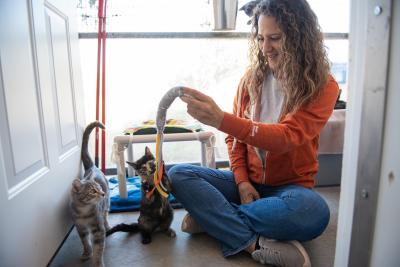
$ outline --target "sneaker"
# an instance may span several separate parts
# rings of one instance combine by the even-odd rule
[[[271,264],[276,266],[293,267],[311,267],[311,263],[308,255],[303,246],[297,241],[293,241],[285,242],[268,239],[264,237],[260,236],[259,240],[259,244],[260,248],[256,250],[252,253],[252,258],[257,261],[263,264]]]
[[[201,226],[197,223],[189,213],[187,213],[183,219],[182,221],[181,230],[184,232],[191,234],[201,233],[204,232],[204,231]]]

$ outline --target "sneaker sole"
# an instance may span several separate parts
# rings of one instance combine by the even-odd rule
[[[311,267],[311,264],[310,259],[307,252],[305,250],[303,246],[297,241],[290,241],[289,243],[293,244],[300,252],[303,256],[305,259],[305,263],[304,261],[303,267]]]

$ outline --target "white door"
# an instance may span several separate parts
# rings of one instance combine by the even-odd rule
[[[66,235],[72,224],[68,211],[68,194],[71,182],[76,177],[81,176],[80,155],[81,134],[84,122],[83,105],[80,78],[77,32],[75,26],[75,1],[51,0],[0,0],[0,265],[5,267],[46,266]]]

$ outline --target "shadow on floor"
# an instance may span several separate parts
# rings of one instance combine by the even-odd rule
[[[241,253],[227,259],[222,256],[219,243],[205,234],[190,235],[185,233],[180,230],[180,226],[182,219],[187,212],[183,209],[175,210],[175,215],[172,227],[177,233],[176,238],[170,238],[160,232],[153,236],[153,241],[148,245],[142,245],[140,236],[139,234],[117,233],[107,238],[104,261],[106,266],[111,267],[137,266],[166,267],[204,267],[209,266],[228,267],[244,266],[249,267],[261,265],[253,260],[247,253]],[[326,200],[331,211],[331,218],[328,226],[325,232],[318,238],[303,244],[309,254],[313,267],[326,267],[333,266],[334,260],[340,187],[321,187],[316,189]],[[69,267],[82,267],[91,266],[90,261],[82,262],[79,259],[82,252],[82,246],[75,228],[74,228],[66,240],[64,244],[49,266],[54,267],[62,266]],[[132,222],[137,220],[138,212],[127,212],[123,213],[113,213],[109,215],[111,225],[123,222]]]

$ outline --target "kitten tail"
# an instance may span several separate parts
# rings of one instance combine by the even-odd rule
[[[105,127],[102,123],[98,121],[94,121],[87,126],[83,134],[82,143],[81,157],[83,165],[85,170],[89,169],[94,165],[93,161],[90,156],[88,150],[88,143],[90,134],[94,128],[98,127],[102,129],[105,129]]]
[[[116,232],[123,232],[136,233],[140,230],[139,229],[138,223],[134,223],[130,224],[120,223],[122,224],[118,224],[113,227],[106,232],[106,236],[108,236]]]

